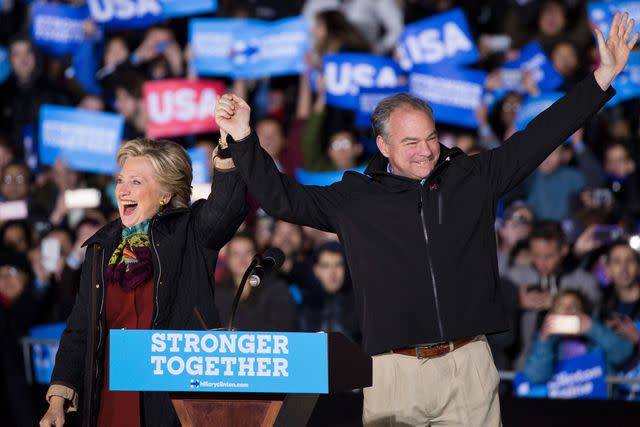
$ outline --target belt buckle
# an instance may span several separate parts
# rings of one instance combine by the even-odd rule
[[[427,357],[424,358],[420,356],[420,350],[423,349],[427,350],[434,347],[444,343],[444,340],[443,342],[433,343],[422,345],[416,346],[415,348],[416,354],[416,358],[419,359],[426,359]]]

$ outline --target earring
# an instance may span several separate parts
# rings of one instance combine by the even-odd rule
[[[160,206],[163,207],[166,205],[166,201],[163,199],[161,199],[160,202]]]

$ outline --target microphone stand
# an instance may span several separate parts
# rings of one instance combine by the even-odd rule
[[[252,261],[250,265],[244,274],[235,295],[231,310],[229,321],[226,330],[231,332],[233,322],[240,298],[242,294],[247,281],[250,276],[253,272],[256,267],[260,262],[260,257],[256,256]]]

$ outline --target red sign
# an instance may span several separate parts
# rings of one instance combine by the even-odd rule
[[[214,132],[219,129],[214,117],[214,109],[217,101],[224,92],[225,88],[223,82],[211,80],[201,80],[195,81],[183,79],[169,79],[163,80],[146,82],[143,87],[146,109],[149,121],[147,135],[152,138],[160,137],[179,136],[197,133]]]

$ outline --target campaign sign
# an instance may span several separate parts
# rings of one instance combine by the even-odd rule
[[[547,92],[534,97],[529,97],[525,99],[519,109],[515,119],[515,128],[517,131],[524,130],[530,121],[534,119],[538,115],[549,107],[556,101],[565,95],[559,92]]]
[[[326,98],[327,104],[346,109],[357,110],[359,106],[359,97],[360,89],[383,89],[396,88],[402,85],[402,71],[398,64],[390,58],[376,55],[361,53],[338,53],[325,55],[323,72],[325,83]]]
[[[501,71],[503,83],[503,88],[509,90],[521,90],[522,72],[526,71],[530,72],[539,89],[544,92],[554,90],[563,83],[563,77],[557,72],[541,47],[537,42],[531,42],[522,48],[518,59],[505,63]]]
[[[400,57],[400,63],[403,69],[409,70],[415,65],[421,64],[450,66],[473,63],[480,58],[463,11],[459,8],[430,17],[406,26],[399,39],[397,50]]]
[[[516,395],[523,397],[545,397],[559,399],[573,399],[577,398],[590,399],[607,399],[607,388],[605,378],[606,374],[604,360],[601,351],[594,351],[577,357],[558,362],[555,368],[553,377],[544,385],[532,385],[523,374],[517,374],[514,384]]]
[[[358,109],[356,113],[356,126],[359,128],[368,128],[371,124],[371,117],[376,107],[381,100],[392,95],[404,92],[409,92],[409,85],[405,85],[394,88],[361,88],[358,98]]]
[[[196,81],[184,79],[167,79],[163,80],[144,82],[143,89],[146,108],[149,120],[147,133],[151,138],[183,135],[217,131],[219,128],[214,118],[214,110],[217,100],[224,92],[225,88],[223,82],[202,80]]]
[[[640,52],[636,51],[632,51],[629,56],[629,60],[625,68],[616,78],[613,83],[613,86],[616,90],[616,94],[606,105],[608,108],[624,101],[640,97]]]
[[[607,37],[611,23],[616,12],[622,13],[627,12],[629,13],[629,19],[635,19],[635,25],[631,35],[635,34],[635,32],[639,30],[637,26],[640,21],[640,1],[624,1],[594,2],[587,4],[587,10],[590,21],[600,30],[605,38]]]
[[[427,102],[433,109],[435,120],[455,125],[477,129],[478,123],[474,112],[482,102],[483,91],[487,73],[475,70],[455,69],[447,69],[440,67],[416,66],[409,77],[409,85],[411,93]]]
[[[217,0],[160,0],[162,8],[162,13],[165,18],[169,18],[195,15],[205,13],[211,13],[217,11]]]
[[[0,83],[4,82],[7,79],[11,72],[11,67],[9,61],[9,57],[7,49],[1,46],[0,47]]]
[[[192,181],[192,185],[202,184],[206,184],[210,183],[210,177],[207,158],[207,154],[205,150],[198,147],[197,147],[186,150],[191,160],[192,164],[193,177]]]
[[[84,21],[89,17],[89,13],[86,7],[77,7],[60,4],[46,3],[35,3],[32,8],[31,21],[31,37],[35,44],[37,46],[47,53],[53,55],[63,55],[74,53],[86,39],[86,37],[83,26]]]
[[[341,181],[346,170],[317,172],[304,170],[304,169],[299,168],[295,170],[295,175],[298,182],[304,185],[327,186],[339,181]],[[358,167],[350,170],[355,172],[364,173],[365,167]]]
[[[290,17],[278,21],[270,22],[256,20],[216,18],[194,19],[189,22],[189,39],[195,55],[193,65],[198,75],[226,76],[236,78],[258,78],[268,76],[299,74],[305,69],[304,56],[310,47],[309,29],[303,17]]]
[[[124,122],[122,117],[114,113],[89,111],[65,106],[43,105],[40,110],[39,137],[40,141],[39,148],[40,162],[45,165],[52,165],[58,156],[62,156],[64,160],[71,169],[97,173],[112,174],[116,169],[116,154],[121,141]]]
[[[29,331],[29,338],[31,338],[31,358],[33,365],[35,382],[39,384],[49,384],[52,375],[59,344],[54,341],[59,341],[62,334],[66,326],[66,323],[51,323],[32,327]]]
[[[112,391],[136,391],[248,392],[303,393],[328,393],[328,372],[327,333],[288,333],[229,331],[174,331],[152,330],[112,330],[110,331],[109,384]]]

